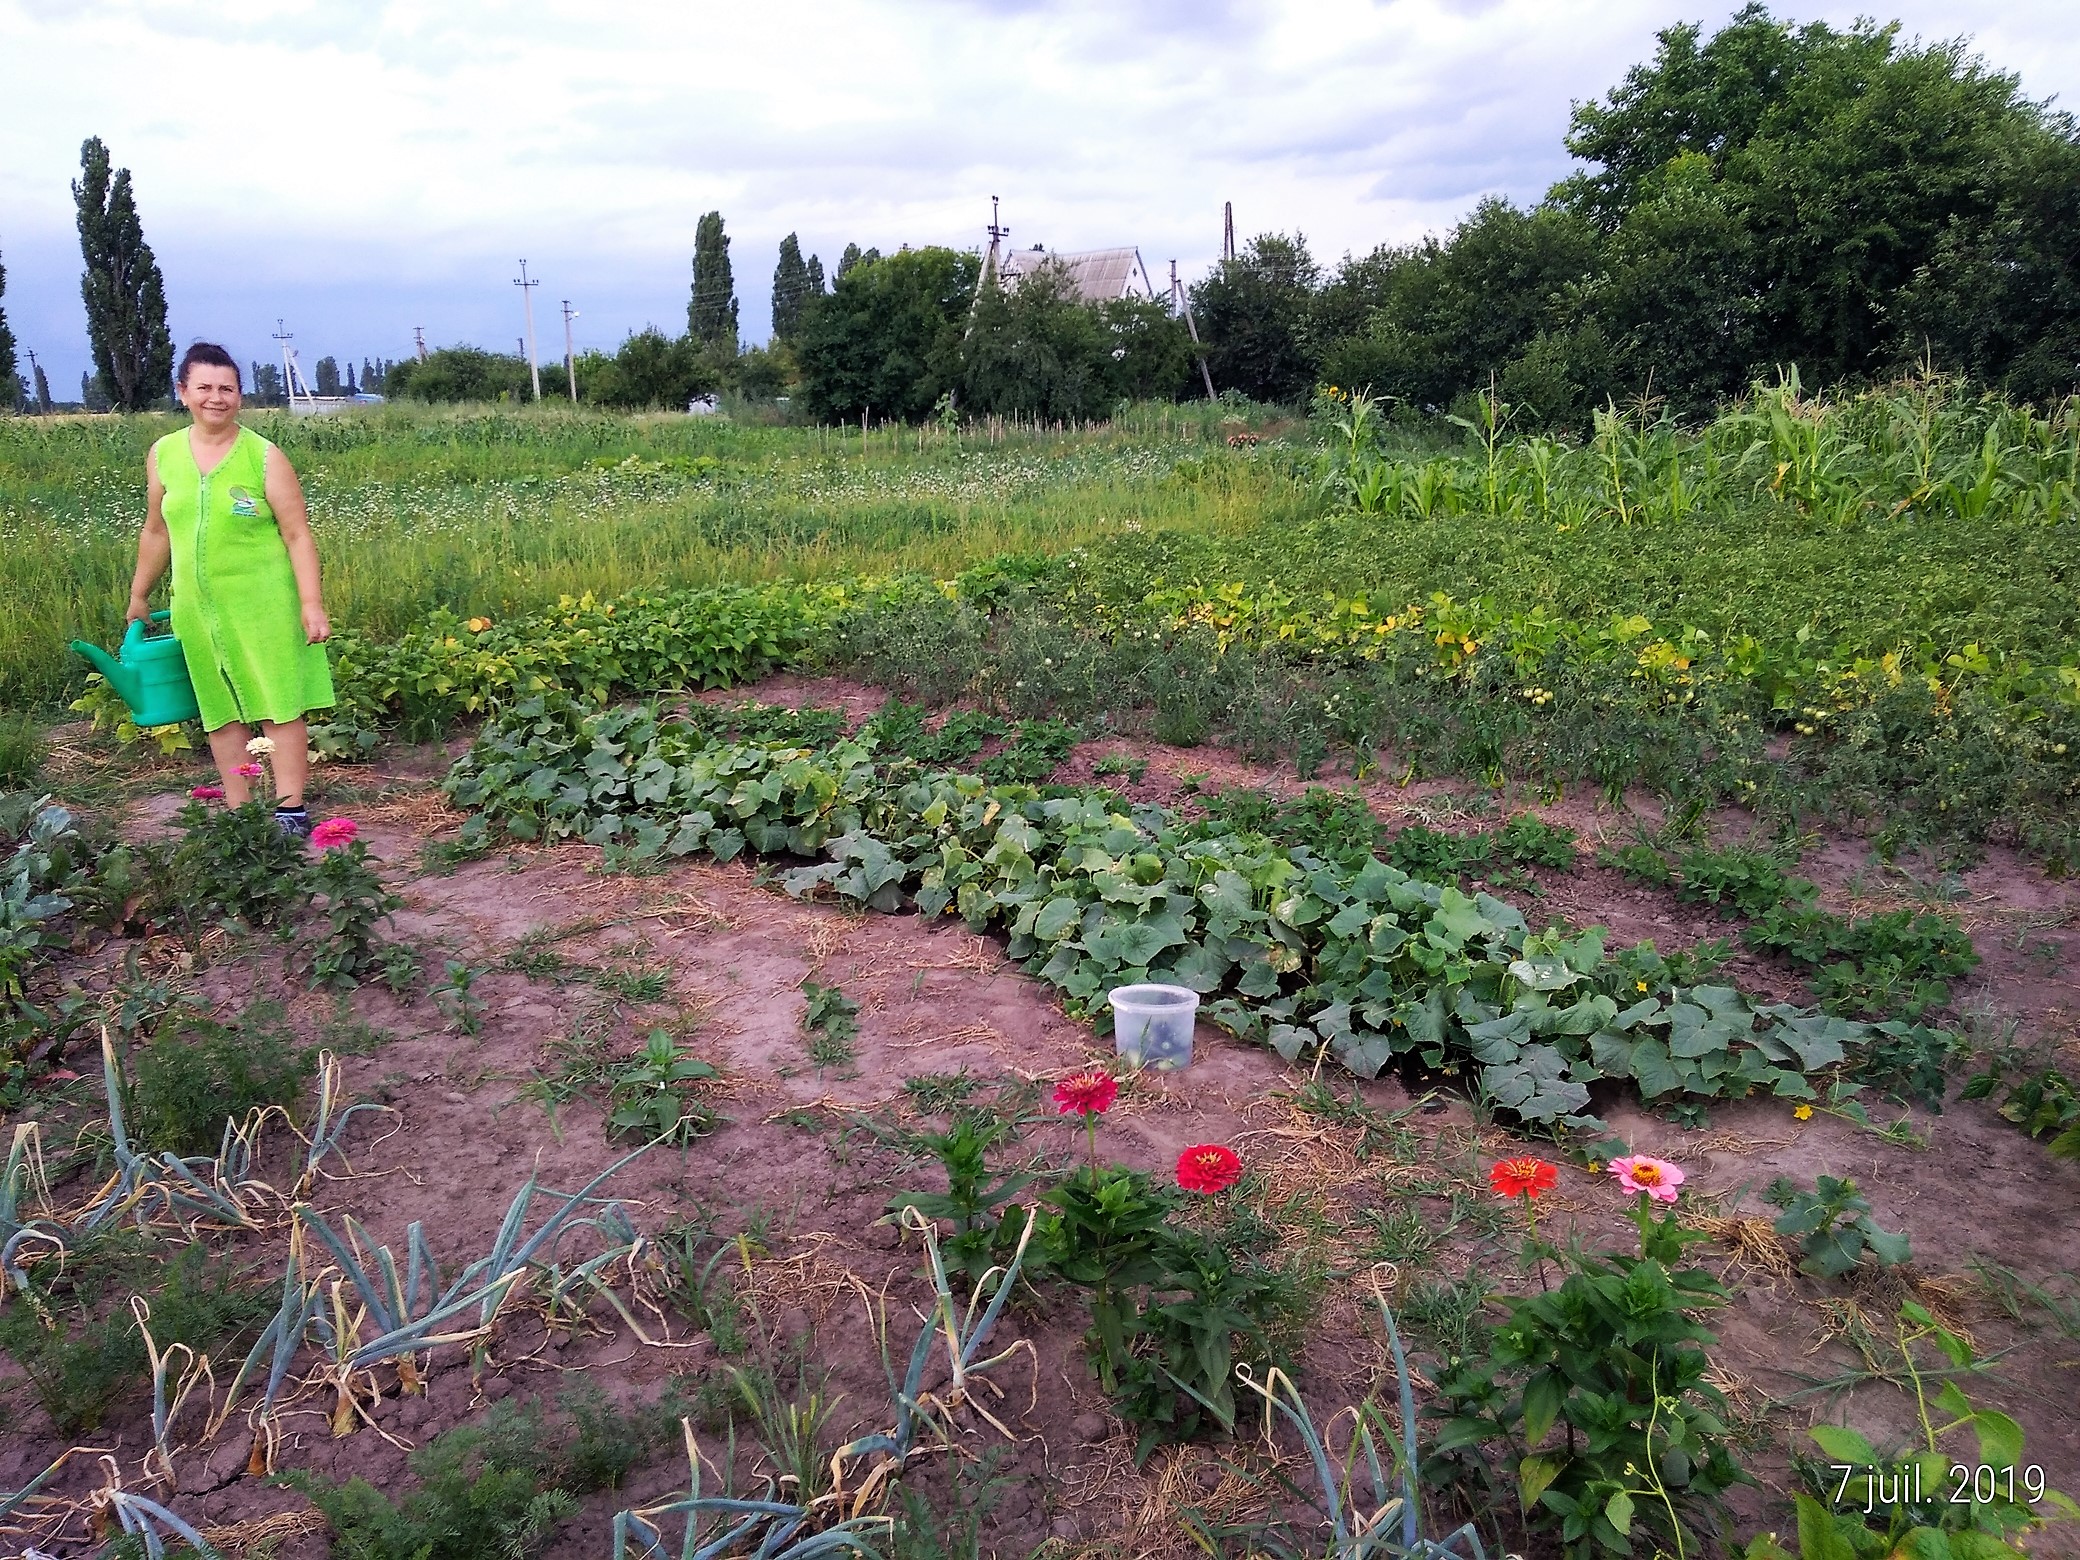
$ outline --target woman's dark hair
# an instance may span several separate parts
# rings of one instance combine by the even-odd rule
[[[232,370],[242,392],[243,387],[242,376],[237,363],[224,347],[213,343],[197,341],[186,350],[180,361],[176,378],[178,384],[185,386],[193,366],[204,365],[227,368]]]

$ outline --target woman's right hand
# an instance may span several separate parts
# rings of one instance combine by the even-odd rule
[[[152,610],[146,597],[133,594],[130,599],[126,616],[126,623],[130,621],[149,621]]]

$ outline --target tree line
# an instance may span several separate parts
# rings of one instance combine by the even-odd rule
[[[1416,408],[1447,409],[1492,386],[1535,421],[1577,425],[1608,399],[1652,395],[1681,411],[1701,411],[1792,363],[1807,385],[1873,380],[1926,358],[2025,399],[2055,400],[2080,386],[2080,139],[2073,118],[2023,97],[2017,77],[1991,70],[1958,43],[1902,44],[1897,25],[1794,26],[1751,4],[1708,40],[1691,24],[1661,31],[1656,54],[1602,99],[1576,106],[1565,145],[1586,166],[1529,208],[1487,199],[1449,234],[1349,257],[1325,277],[1301,236],[1265,235],[1194,293],[1220,382],[1266,400],[1292,399],[1320,381],[1370,390]]]
[[[1655,54],[1604,97],[1576,106],[1565,143],[1583,167],[1529,206],[1490,197],[1447,233],[1321,265],[1301,234],[1264,233],[1189,291],[1215,384],[1262,402],[1298,402],[1319,382],[1366,390],[1416,412],[1455,411],[1492,388],[1531,426],[1581,427],[1607,401],[1651,397],[1679,412],[1699,413],[1794,364],[1808,386],[1881,379],[1922,360],[2041,403],[2080,387],[2080,134],[2072,117],[2024,97],[2017,77],[1991,69],[1959,43],[1902,43],[1897,24],[1795,25],[1752,3],[1707,39],[1695,24],[1663,29]],[[1192,347],[1180,322],[1154,301],[1078,301],[1064,278],[1043,271],[1012,289],[991,284],[977,255],[938,247],[847,253],[827,294],[788,238],[774,282],[775,355],[744,383],[785,381],[808,414],[822,419],[917,418],[948,409],[1057,418],[1099,416],[1121,398],[1192,395]],[[732,358],[688,346],[683,384],[731,388]],[[721,318],[725,295],[697,256],[694,314]]]
[[[1606,401],[1648,397],[1695,414],[1794,364],[1808,386],[1873,380],[1923,360],[2041,403],[2080,387],[2080,128],[1956,43],[1902,43],[1897,24],[1795,25],[1752,3],[1710,37],[1689,23],[1660,31],[1656,52],[1605,96],[1576,106],[1564,142],[1583,167],[1529,206],[1487,198],[1451,231],[1322,266],[1301,234],[1263,233],[1190,288],[1191,311],[1214,385],[1263,402],[1298,402],[1319,382],[1364,389],[1419,413],[1457,410],[1492,388],[1530,425],[1578,427]],[[680,407],[706,393],[789,398],[818,420],[976,414],[1088,419],[1127,399],[1191,396],[1199,380],[1189,329],[1158,299],[1081,299],[1063,271],[1045,266],[1006,287],[975,253],[936,246],[845,250],[831,273],[789,233],[772,277],[771,341],[744,347],[724,217],[714,210],[699,218],[684,332],[650,328],[544,374],[544,390],[614,407]],[[96,392],[121,407],[163,398],[171,366],[163,283],[141,230],[129,181],[96,138],[83,148],[79,220]],[[364,362],[358,387],[429,400],[525,399],[532,387],[524,359],[461,345],[393,365]],[[47,386],[23,384],[0,307],[0,384],[49,406]]]

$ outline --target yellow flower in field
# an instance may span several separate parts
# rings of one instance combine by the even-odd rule
[[[1813,1114],[1813,1107],[1809,1104],[1799,1104],[1793,1111],[1794,1119],[1800,1121],[1809,1120]]]
[[[478,616],[467,620],[466,627],[473,633],[483,633],[492,626],[490,618]]]
[[[1602,1162],[1597,1160],[1592,1160],[1587,1163],[1586,1169],[1593,1175],[1601,1173],[1603,1168]]]
[[[1635,982],[1637,991],[1644,993],[1649,989],[1647,983],[1643,980],[1639,980]]]

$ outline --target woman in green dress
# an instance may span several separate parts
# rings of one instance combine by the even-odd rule
[[[331,632],[305,503],[295,471],[279,449],[239,423],[243,387],[236,363],[221,346],[197,342],[181,360],[176,386],[193,424],[157,441],[147,456],[148,506],[127,613],[132,620],[149,617],[149,592],[171,564],[171,624],[182,648],[228,803],[239,806],[249,800],[254,725],[270,740],[278,822],[285,832],[306,839],[312,826],[303,801],[308,772],[307,713],[334,703],[325,642]]]

